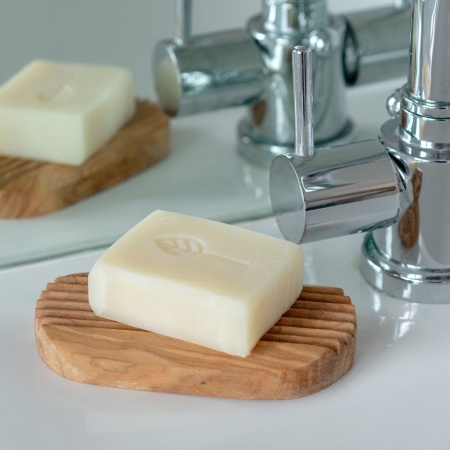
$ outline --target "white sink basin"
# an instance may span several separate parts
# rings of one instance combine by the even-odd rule
[[[245,163],[235,151],[236,125],[244,111],[230,110],[173,120],[173,151],[169,158],[135,178],[63,211],[33,219],[0,221],[0,332],[1,352],[0,414],[2,421],[0,440],[1,449],[141,449],[265,449],[442,450],[450,449],[450,305],[413,304],[389,297],[370,288],[359,275],[358,265],[362,236],[353,236],[305,245],[305,283],[342,287],[355,303],[358,323],[357,354],[353,369],[332,387],[309,397],[286,401],[245,401],[132,391],[78,384],[56,375],[39,359],[34,342],[34,307],[41,290],[57,276],[89,270],[102,250],[92,250],[107,245],[156,208],[167,209],[232,222],[264,233],[280,236],[271,214],[268,192],[268,171]],[[149,57],[154,41],[171,34],[171,2],[130,2],[84,0],[65,4],[63,14],[60,1],[37,2],[18,0],[0,18],[1,82],[34,57],[126,65],[135,70],[138,95],[148,97]],[[381,124],[388,118],[384,108],[385,97],[404,80],[394,80],[376,85],[349,90],[349,111],[359,128],[359,139],[375,138]],[[195,27],[201,32],[243,25],[244,19],[259,9],[261,0],[222,2],[197,1]],[[374,0],[329,0],[334,10],[380,5]]]
[[[295,400],[275,401],[248,401],[132,391],[79,384],[56,375],[39,358],[34,344],[33,327],[34,305],[41,289],[56,276],[90,269],[99,252],[90,252],[42,263],[0,271],[0,337],[2,344],[2,382],[0,386],[0,413],[3,421],[0,442],[5,449],[39,449],[60,448],[77,450],[81,448],[107,449],[140,448],[197,450],[202,449],[344,449],[349,450],[372,449],[444,450],[449,448],[450,438],[449,379],[450,371],[450,305],[427,305],[410,303],[388,297],[371,289],[357,273],[361,235],[304,245],[306,257],[305,282],[312,284],[340,286],[351,296],[356,309],[358,324],[356,361],[352,370],[334,385],[314,395]],[[247,224],[248,228],[274,235],[278,233],[272,218]]]

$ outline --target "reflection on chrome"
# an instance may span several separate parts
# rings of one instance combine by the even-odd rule
[[[388,109],[394,117],[381,127],[379,141],[364,141],[344,146],[315,150],[299,140],[296,153],[276,157],[271,165],[270,184],[271,200],[279,227],[286,239],[299,243],[369,231],[364,240],[361,271],[365,279],[374,287],[396,297],[422,303],[450,303],[450,197],[447,190],[450,184],[450,60],[447,56],[450,33],[450,3],[446,0],[415,0],[413,7],[410,72],[407,84],[388,99]],[[313,123],[307,107],[313,90],[310,86],[301,83],[295,86],[297,127],[312,133]],[[299,58],[297,70],[308,73],[308,58]],[[300,57],[293,52],[293,59]]]
[[[309,45],[313,54],[315,142],[321,145],[349,143],[355,136],[355,128],[347,113],[346,87],[378,81],[401,76],[407,68],[410,19],[410,1],[341,16],[329,14],[327,0],[262,0],[261,13],[249,19],[245,29],[229,30],[203,35],[191,35],[192,2],[188,0],[176,0],[175,39],[160,42],[154,52],[155,79],[160,102],[170,115],[190,114],[235,106],[248,105],[248,111],[238,128],[238,149],[244,157],[261,165],[268,166],[274,157],[294,150],[295,141],[294,101],[291,52],[297,45]]]

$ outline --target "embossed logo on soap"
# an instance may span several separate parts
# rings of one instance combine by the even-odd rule
[[[174,256],[179,256],[183,257],[188,256],[193,256],[202,254],[204,252],[204,248],[202,242],[196,239],[191,237],[181,236],[164,236],[154,238],[155,243],[164,251]]]
[[[74,96],[76,92],[75,87],[67,83],[61,83],[53,86],[49,86],[42,90],[37,94],[37,98],[44,103],[57,103],[64,102],[70,100]]]
[[[213,260],[228,264],[236,265],[242,268],[250,268],[252,264],[248,261],[242,260],[238,257],[236,258],[232,255],[222,254],[206,249],[204,244],[198,239],[190,237],[178,235],[172,235],[170,236],[163,236],[155,237],[154,241],[159,248],[171,255],[183,257],[199,255],[203,254],[213,258]]]

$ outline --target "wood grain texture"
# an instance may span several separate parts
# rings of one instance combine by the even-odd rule
[[[37,302],[35,314],[35,330],[38,352],[45,363],[59,375],[79,382],[130,389],[244,399],[292,399],[315,393],[333,384],[351,369],[355,353],[356,315],[350,299],[340,288],[305,286],[299,298],[288,312],[266,333],[247,358],[236,357],[186,342],[139,329],[96,316],[88,305],[87,274],[74,274],[57,278],[53,283],[49,283]]]
[[[0,218],[22,218],[43,215],[66,207],[87,198],[140,172],[165,157],[169,153],[170,141],[169,119],[157,105],[138,100],[136,104],[136,112],[133,118],[83,164],[79,166],[73,166],[18,158],[0,157]]]

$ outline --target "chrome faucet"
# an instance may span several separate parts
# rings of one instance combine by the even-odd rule
[[[314,150],[312,139],[297,138],[297,148],[294,154],[277,156],[273,161],[270,176],[270,186],[272,203],[279,227],[285,237],[297,243],[368,231],[363,243],[361,269],[363,277],[374,287],[396,297],[423,303],[449,303],[450,298],[450,202],[448,192],[450,184],[450,2],[446,0],[414,0],[412,17],[409,76],[406,85],[387,100],[388,110],[393,117],[381,127],[379,139],[344,146]],[[308,49],[298,48],[293,52],[296,98],[297,128],[309,130],[298,135],[309,136],[313,129],[312,111],[311,63]]]
[[[294,151],[295,135],[291,52],[296,45],[310,45],[313,55],[315,142],[319,145],[351,142],[355,135],[355,126],[347,114],[345,86],[372,82],[403,75],[407,67],[410,18],[410,0],[396,0],[392,6],[341,16],[329,15],[326,0],[262,0],[262,13],[248,21],[247,28],[199,36],[191,36],[191,0],[176,0],[175,39],[158,43],[155,50],[154,61],[156,87],[162,107],[173,116],[195,113],[233,106],[248,105],[248,113],[238,127],[238,149],[243,156],[256,163],[268,166],[274,156]]]

